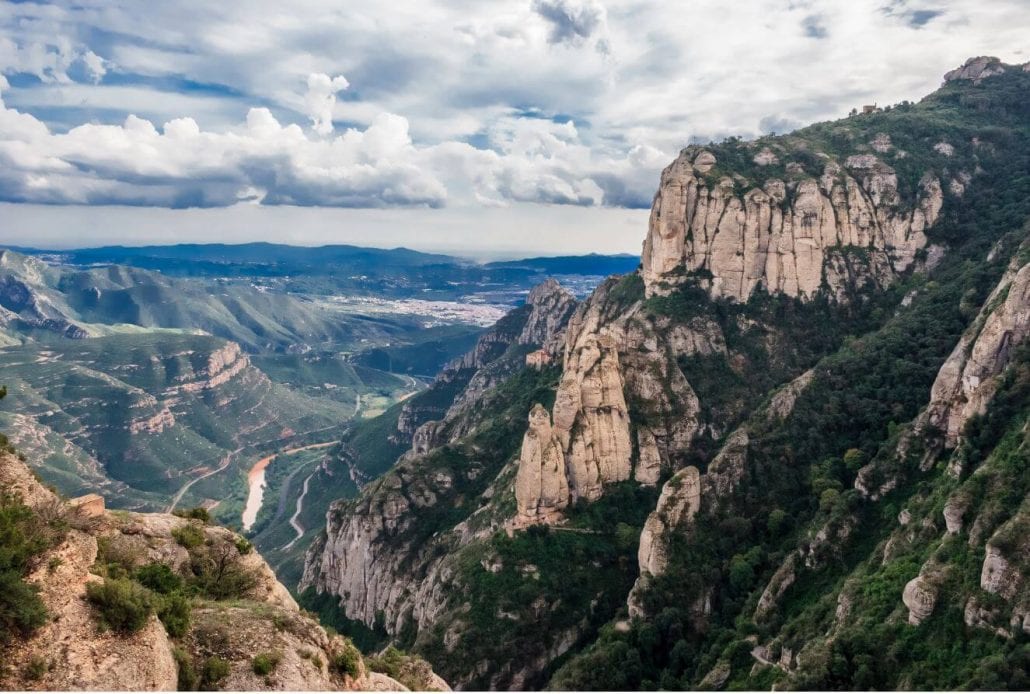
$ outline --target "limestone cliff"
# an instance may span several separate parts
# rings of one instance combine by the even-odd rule
[[[713,296],[745,302],[756,289],[810,299],[825,285],[836,294],[849,279],[838,270],[838,250],[849,246],[866,249],[870,258],[867,273],[880,284],[911,267],[918,251],[927,246],[926,230],[936,222],[944,199],[939,178],[929,172],[921,179],[914,199],[903,200],[895,170],[874,154],[855,154],[838,161],[825,156],[819,166],[796,164],[789,179],[769,178],[760,186],[740,177],[711,175],[717,159],[709,150],[688,146],[664,172],[654,202],[642,256],[642,273],[648,295],[664,293],[693,273]]]
[[[1020,265],[1015,261],[991,294],[973,325],[963,336],[941,369],[931,391],[931,398],[923,423],[943,432],[946,446],[952,448],[957,444],[963,429],[971,417],[984,412],[998,385],[998,376],[1009,363],[1014,349],[1025,340],[1030,332],[1030,263]]]

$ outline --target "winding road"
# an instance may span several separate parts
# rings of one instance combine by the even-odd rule
[[[305,530],[300,524],[298,519],[303,509],[303,500],[308,491],[310,481],[314,474],[314,472],[306,477],[304,481],[301,494],[297,500],[295,512],[288,522],[297,534],[295,538],[282,547],[283,552],[287,550],[303,537]]]
[[[254,464],[248,472],[248,497],[241,520],[244,531],[250,529],[255,521],[263,500],[263,493],[265,485],[265,469],[281,455],[287,455],[303,451],[328,447],[336,444],[337,440],[312,444],[286,449],[265,457]],[[285,479],[280,495],[276,516],[280,515],[285,509],[285,496],[288,492],[289,483],[296,470]]]
[[[174,511],[176,506],[181,500],[185,493],[195,484],[200,481],[225,470],[231,463],[234,456],[239,454],[243,450],[243,446],[233,451],[223,458],[219,467],[189,481],[176,493],[166,511],[166,513],[170,513]]]

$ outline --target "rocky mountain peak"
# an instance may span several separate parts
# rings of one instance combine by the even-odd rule
[[[976,84],[988,76],[1005,73],[1005,67],[997,57],[989,56],[978,56],[967,59],[962,66],[948,72],[944,76],[945,83],[961,80],[968,80]]]

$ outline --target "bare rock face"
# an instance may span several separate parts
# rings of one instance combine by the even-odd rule
[[[791,414],[798,398],[801,394],[811,383],[815,374],[814,370],[810,369],[775,393],[771,399],[768,409],[768,415],[773,418],[784,419]]]
[[[918,625],[933,613],[937,600],[937,589],[921,574],[907,583],[903,591],[902,600],[909,611],[908,622],[913,625]]]
[[[931,390],[931,400],[919,426],[929,425],[943,432],[946,446],[951,447],[957,445],[963,428],[972,416],[983,413],[997,390],[999,375],[1008,364],[1015,348],[1025,340],[1030,332],[1030,262],[1020,267],[1014,261],[986,302],[971,329],[966,332],[940,370]]]
[[[655,510],[649,516],[642,531],[638,556],[641,571],[656,575],[663,573],[668,561],[665,549],[666,533],[691,520],[700,509],[701,501],[701,480],[699,470],[693,466],[688,466],[679,472],[664,485]]]
[[[550,413],[541,405],[536,403],[529,415],[529,428],[523,438],[515,489],[519,523],[528,525],[537,522],[550,522],[559,517],[561,511],[569,504],[569,488],[565,470],[565,461],[560,439],[552,430]]]
[[[561,334],[577,305],[574,295],[553,279],[549,279],[530,290],[526,303],[532,309],[522,330],[515,341],[520,345],[539,345],[547,354],[554,354],[560,347]]]
[[[998,58],[987,56],[969,58],[962,66],[946,73],[944,77],[944,83],[960,80],[970,80],[976,85],[985,78],[993,75],[1002,74],[1005,70]]]
[[[566,368],[556,396],[554,408],[554,425],[566,449],[570,486],[575,497],[594,501],[601,497],[603,484],[629,479],[631,471],[631,451],[628,410],[623,391],[623,381],[614,340],[610,335],[587,335],[566,360]]]
[[[963,524],[963,519],[966,509],[966,503],[964,499],[956,496],[949,499],[943,510],[943,514],[948,534],[956,534],[962,531]]]
[[[988,544],[986,548],[985,558],[982,567],[980,582],[981,588],[990,593],[1000,595],[1008,599],[1012,598],[1017,591],[1022,578],[1012,567],[999,548]]]
[[[781,598],[796,580],[796,575],[798,556],[796,552],[791,552],[771,578],[759,599],[754,615],[756,620],[764,619],[776,606]]]
[[[827,278],[837,281],[839,273],[828,275],[824,267],[830,250],[846,246],[860,246],[874,252],[871,274],[889,280],[912,265],[917,251],[926,246],[925,230],[936,222],[944,198],[938,178],[928,175],[922,180],[916,200],[905,203],[900,197],[895,170],[870,153],[848,157],[843,166],[830,160],[824,170],[790,185],[775,178],[748,190],[738,190],[738,181],[725,177],[715,182],[706,176],[716,162],[709,151],[687,148],[662,174],[659,190],[655,197],[642,256],[644,281],[648,296],[665,293],[689,273],[710,273],[711,280],[704,280],[711,296],[746,301],[757,288],[811,299]]]

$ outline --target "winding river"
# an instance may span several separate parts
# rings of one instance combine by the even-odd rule
[[[248,496],[241,520],[243,530],[247,531],[252,528],[263,502],[264,491],[267,486],[266,477],[266,468],[280,455],[287,455],[302,451],[327,447],[335,444],[336,440],[333,441],[313,444],[287,449],[265,457],[256,462],[248,472]]]

